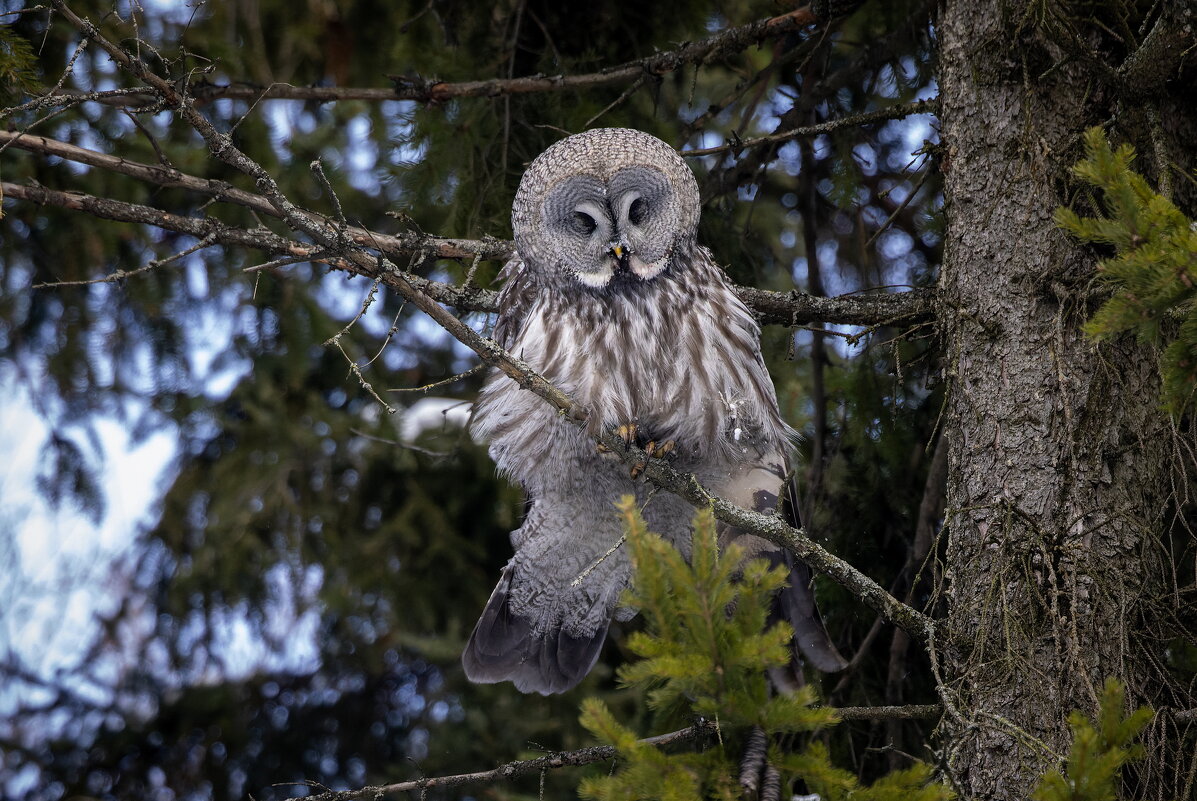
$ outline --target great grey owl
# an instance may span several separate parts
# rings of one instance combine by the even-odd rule
[[[462,655],[466,675],[474,682],[512,681],[521,692],[558,693],[575,686],[594,665],[612,619],[628,620],[635,612],[617,604],[631,572],[613,502],[634,493],[650,528],[688,553],[693,506],[673,494],[656,490],[611,454],[601,454],[593,435],[602,429],[616,430],[659,455],[668,450],[678,470],[694,473],[707,489],[737,504],[762,511],[775,510],[785,479],[793,431],[784,423],[760,352],[759,327],[709,252],[695,241],[701,205],[695,176],[673,149],[655,137],[630,129],[598,129],[571,136],[550,147],[528,167],[515,197],[512,214],[516,254],[505,267],[495,337],[502,346],[523,359],[590,411],[586,429],[562,419],[552,407],[499,372],[490,377],[475,405],[473,432],[488,441],[499,470],[523,486],[530,503],[523,525],[511,534],[514,551]],[[797,647],[818,669],[835,670],[844,664],[821,625],[811,591],[809,569],[769,542],[725,527],[720,542],[738,541],[752,555],[791,566],[790,587],[776,598],[774,613],[794,625]]]

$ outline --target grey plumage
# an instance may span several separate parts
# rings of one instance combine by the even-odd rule
[[[552,146],[527,169],[512,207],[516,255],[505,267],[495,338],[591,411],[587,430],[563,421],[545,402],[501,374],[491,375],[476,405],[472,430],[487,440],[499,470],[524,486],[531,504],[523,525],[510,536],[515,550],[462,655],[467,676],[475,682],[513,681],[522,692],[558,693],[573,687],[594,665],[612,619],[628,620],[635,612],[617,605],[630,574],[613,502],[624,494],[636,495],[650,528],[687,550],[693,508],[683,500],[630,477],[627,465],[597,451],[593,433],[634,422],[643,440],[674,441],[677,469],[694,473],[707,488],[738,504],[766,512],[778,508],[793,433],[779,415],[774,389],[760,354],[758,325],[696,236],[700,206],[694,175],[670,146],[645,133],[624,129],[599,129],[572,136]],[[720,540],[740,542],[750,553],[792,566],[791,587],[778,599],[774,612],[795,625],[797,646],[819,669],[835,670],[844,664],[817,619],[807,569],[773,544],[736,530],[724,529]]]

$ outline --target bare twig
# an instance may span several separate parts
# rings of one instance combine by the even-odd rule
[[[188,95],[201,103],[223,98],[244,100],[279,99],[326,102],[353,100],[373,101],[406,100],[438,104],[459,98],[482,97],[490,98],[531,93],[589,89],[631,83],[645,76],[662,76],[688,65],[701,65],[730,54],[742,51],[764,40],[780,37],[818,22],[808,6],[787,13],[725,30],[706,39],[589,74],[548,76],[539,75],[459,82],[446,82],[419,76],[391,76],[395,86],[389,88],[319,87],[277,83],[264,87],[242,84],[219,85],[197,82],[188,87]],[[89,99],[114,105],[147,103],[155,99],[151,92],[107,94]],[[56,96],[69,97],[77,93],[68,90]]]
[[[928,168],[924,170],[912,189],[866,242],[862,249],[867,250],[893,223],[896,218],[906,209],[920,191],[928,178],[931,174],[932,170]]]
[[[115,283],[172,263],[191,254],[216,244],[215,239],[209,234],[194,245],[165,258],[152,260],[140,267],[132,270],[118,270],[113,273],[94,279],[71,281],[49,282],[31,285],[30,289],[39,289],[78,286],[107,283]]]
[[[846,128],[906,117],[914,114],[938,113],[938,100],[933,98],[888,107],[871,112],[867,112],[811,125],[799,127],[751,139],[741,139],[718,146],[707,148],[680,151],[680,155],[687,157],[697,157],[729,152],[737,154],[746,149],[786,142],[797,138],[817,136]]]
[[[615,746],[593,746],[572,751],[551,753],[534,759],[511,762],[489,770],[448,776],[425,778],[349,791],[329,791],[307,797],[307,801],[351,801],[364,798],[373,799],[383,795],[505,780],[550,769],[591,764],[615,758],[619,754]],[[703,720],[688,728],[644,739],[640,743],[660,747],[695,739],[715,731],[715,723]]]
[[[537,758],[513,762],[485,771],[419,779],[385,785],[368,787],[347,791],[329,791],[305,797],[310,801],[353,801],[366,798],[371,799],[397,793],[451,787],[506,780],[552,769],[587,765],[616,758],[619,752],[612,746],[593,746],[572,751],[551,753]],[[835,710],[841,720],[933,719],[943,711],[938,704],[923,705],[867,707],[843,707]],[[716,723],[703,720],[688,728],[643,739],[639,743],[660,747],[693,740],[716,731]]]
[[[429,384],[416,387],[392,388],[385,391],[390,392],[401,393],[416,392],[426,394],[433,389],[449,385],[473,376],[485,369],[486,364],[480,364],[472,367],[465,371]]]

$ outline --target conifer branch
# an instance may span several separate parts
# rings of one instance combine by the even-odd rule
[[[572,751],[552,753],[533,759],[510,762],[489,770],[470,773],[420,779],[347,791],[328,791],[306,797],[307,801],[353,801],[357,799],[373,799],[390,794],[500,781],[547,770],[586,765],[615,758],[619,754],[614,746],[593,746]],[[658,747],[691,740],[716,731],[715,722],[699,721],[692,727],[640,740],[643,744]]]
[[[864,707],[841,707],[835,709],[837,717],[842,721],[859,720],[908,720],[931,719],[937,718],[944,712],[941,704],[924,704],[919,705]]]
[[[309,801],[354,801],[399,793],[503,781],[530,774],[567,767],[577,767],[613,759],[619,754],[614,746],[593,746],[570,751],[550,753],[533,759],[513,761],[489,770],[419,779],[346,791],[327,791],[305,797]],[[941,713],[941,707],[936,704],[925,705],[836,708],[835,713],[840,720],[932,719]],[[690,741],[716,732],[715,722],[702,720],[690,727],[672,732],[642,739],[641,744],[660,747]]]
[[[194,217],[169,213],[152,207],[75,192],[64,192],[43,187],[0,182],[0,195],[43,205],[51,205],[114,221],[148,225],[205,240],[218,245],[261,250],[271,254],[283,254],[289,263],[308,261],[374,278],[376,270],[365,270],[346,259],[330,254],[323,248],[291,239],[261,227],[249,229],[232,226],[210,217]],[[478,288],[466,288],[427,279],[413,273],[406,273],[407,280],[441,303],[464,310],[494,310],[496,293]],[[134,275],[134,269],[96,279],[92,283],[119,281]],[[34,288],[52,288],[62,283],[48,282]],[[419,248],[414,246],[412,252],[419,252]],[[249,269],[261,269],[261,265]]]
[[[416,75],[390,75],[394,87],[315,87],[275,83],[265,87],[242,84],[215,84],[196,82],[187,87],[188,95],[201,103],[222,99],[250,100],[279,99],[320,102],[409,100],[429,104],[440,104],[457,98],[490,97],[569,90],[577,91],[632,83],[647,78],[658,78],[690,65],[702,65],[721,57],[742,51],[765,40],[776,38],[820,22],[808,5],[786,13],[728,29],[702,40],[684,44],[677,49],[658,53],[592,73],[572,75],[533,75],[500,79],[448,82]],[[109,94],[89,98],[111,105],[135,105],[154,101],[156,92]],[[56,96],[71,101],[83,94],[67,90],[42,99],[43,103]]]
[[[196,177],[164,165],[151,165],[91,150],[47,137],[19,132],[0,131],[0,149],[10,147],[53,156],[122,174],[166,188],[179,188],[205,195],[219,201],[234,203],[275,218],[282,218],[281,212],[264,196],[233,187],[226,182]],[[465,240],[408,232],[398,235],[387,235],[352,226],[345,228],[344,234],[356,244],[377,249],[393,255],[409,256],[416,253],[432,258],[506,260],[510,255],[513,247],[509,241],[490,238],[479,240]],[[324,216],[304,209],[296,209],[317,225],[328,221]]]

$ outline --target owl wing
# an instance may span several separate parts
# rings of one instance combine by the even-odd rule
[[[588,674],[598,657],[631,567],[625,549],[614,548],[621,540],[620,522],[611,504],[593,501],[582,494],[580,498],[544,498],[534,501],[522,526],[511,535],[517,552],[506,566],[465,648],[462,659],[467,678],[476,683],[513,682],[519,691],[552,694],[569,690]]]
[[[803,658],[822,672],[833,672],[843,669],[847,664],[827,633],[816,604],[810,567],[787,550],[757,536],[729,526],[721,528],[720,541],[724,544],[735,543],[744,549],[747,558],[764,558],[787,569],[789,573],[788,585],[775,595],[770,611],[769,624],[783,619],[793,627],[791,663],[787,669],[776,669],[770,673],[772,681],[781,690],[793,690],[805,683],[802,672]],[[781,453],[772,453],[742,470],[722,489],[722,496],[733,503],[765,514],[781,512],[791,526],[799,527],[800,522],[794,481],[787,478],[786,460]]]

